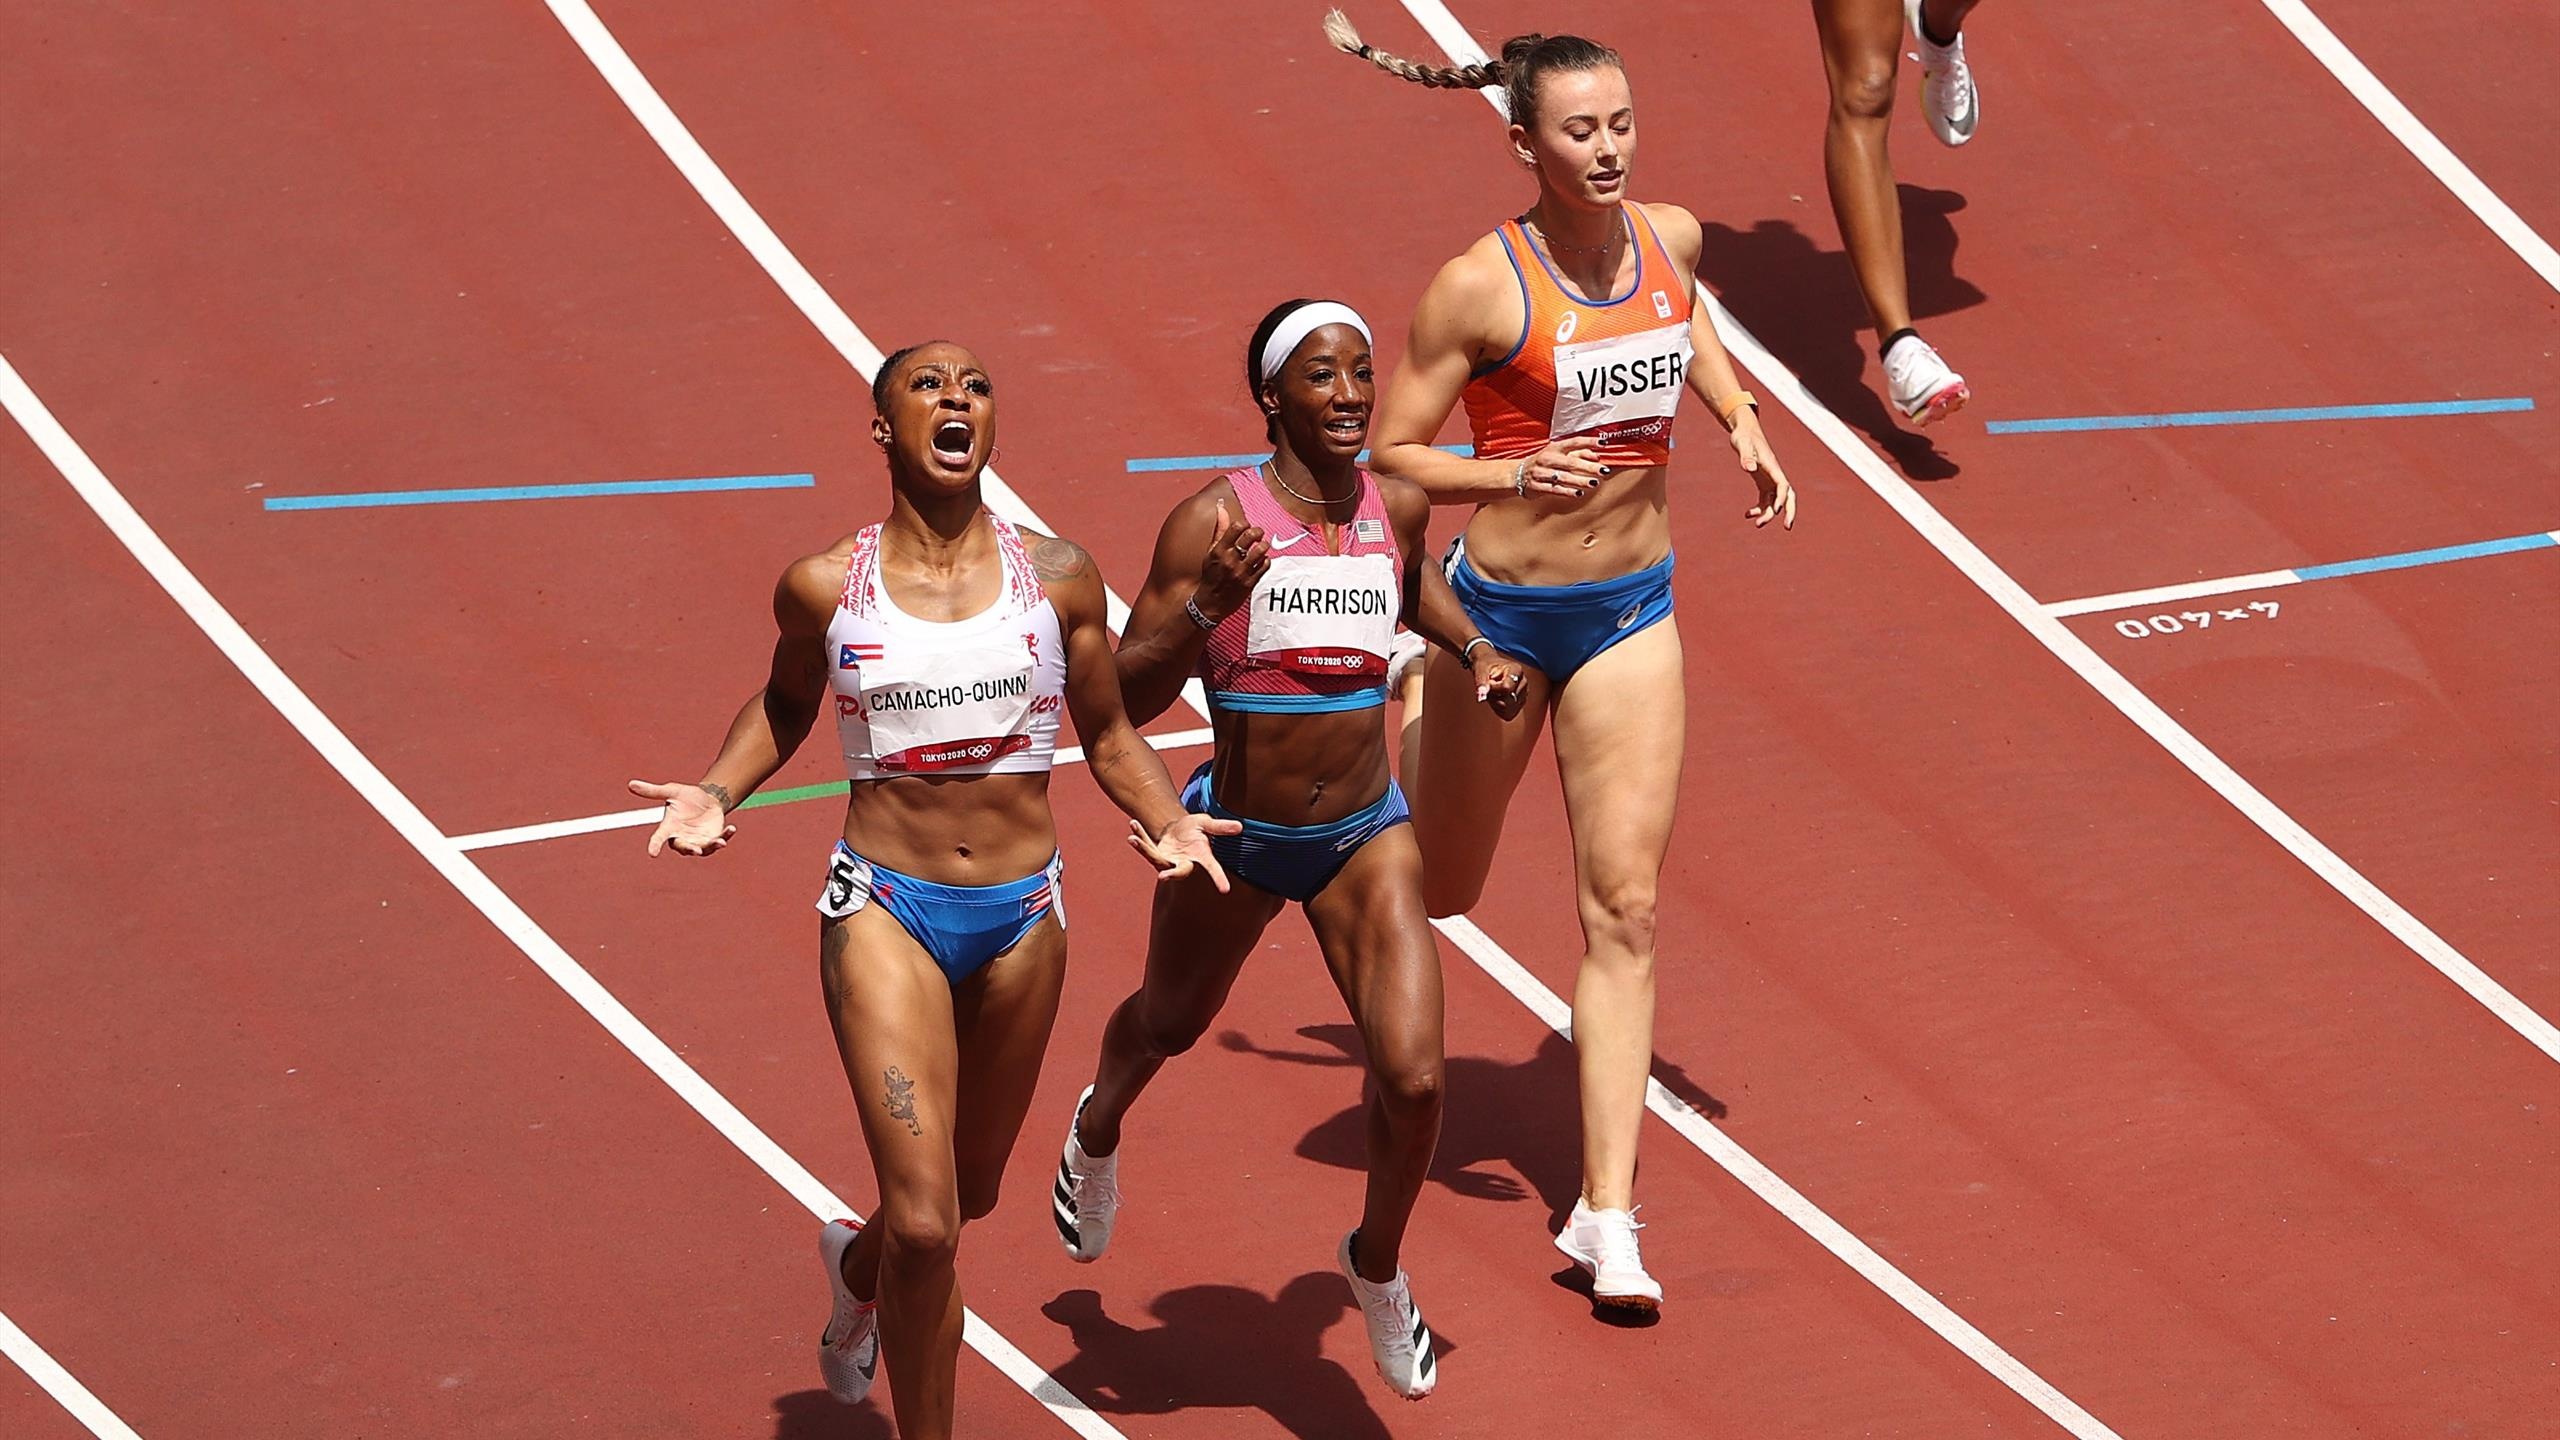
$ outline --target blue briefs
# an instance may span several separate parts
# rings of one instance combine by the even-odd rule
[[[1467,563],[1462,538],[1452,545],[1444,569],[1451,588],[1478,629],[1496,648],[1538,669],[1554,684],[1561,685],[1599,653],[1673,614],[1672,578],[1675,556],[1651,567],[1611,579],[1556,586],[1517,585],[1485,579]]]
[[[931,957],[954,987],[1018,943],[1045,917],[1055,912],[1062,930],[1065,923],[1061,890],[1062,864],[1055,856],[1046,867],[1022,879],[991,886],[953,886],[912,877],[863,858],[840,839],[831,857],[826,882],[815,908],[831,919],[847,918],[877,901]]]
[[[1242,834],[1210,836],[1212,851],[1231,876],[1292,901],[1307,902],[1319,894],[1365,844],[1394,826],[1411,821],[1405,797],[1392,780],[1379,800],[1352,815],[1319,825],[1292,827],[1237,816],[1214,800],[1210,762],[1204,762],[1187,783],[1181,798],[1187,810],[1216,818],[1237,820],[1243,827]]]

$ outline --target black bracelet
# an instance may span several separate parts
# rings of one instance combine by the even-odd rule
[[[1203,632],[1213,632],[1218,623],[1206,615],[1198,606],[1195,597],[1189,597],[1184,604],[1184,610],[1189,619]]]

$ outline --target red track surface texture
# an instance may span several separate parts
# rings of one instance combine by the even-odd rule
[[[1794,536],[1750,535],[1712,444],[1685,451],[1676,520],[1694,743],[1665,894],[1659,1073],[1783,1178],[2124,1437],[2538,1436],[2560,1410],[2559,1071],[2144,738],[1781,414],[1771,419],[1806,506]],[[217,598],[447,835],[622,808],[621,779],[694,765],[759,669],[771,575],[883,504],[858,379],[687,187],[543,7],[472,0],[417,13],[259,1],[213,16],[28,5],[0,69],[13,168],[0,194],[0,351]],[[627,1054],[396,836],[201,637],[14,427],[0,434],[10,533],[0,726],[22,795],[0,914],[0,1307],[143,1436],[886,1435],[885,1410],[840,1411],[815,1386],[811,1217]],[[1819,175],[1820,71],[1802,7],[1599,3],[1569,22],[1627,48],[1644,111],[1641,186],[1708,221],[1707,278],[1748,326],[2042,601],[2546,530],[2560,524],[2555,299],[2255,3],[2124,7],[1988,7],[1977,23],[1990,126],[1960,155],[1902,135],[1918,309],[1982,396],[1932,447],[1888,422]],[[1649,1331],[1593,1324],[1544,1237],[1576,1183],[1570,1049],[1451,948],[1449,1128],[1407,1261],[1449,1354],[1440,1395],[1406,1407],[1376,1385],[1330,1251],[1358,1205],[1357,1049],[1301,925],[1277,925],[1214,1041],[1176,1065],[1131,1125],[1124,1238],[1091,1270],[1058,1255],[1040,1191],[1104,1013],[1135,978],[1147,885],[1083,775],[1060,776],[1076,954],[1064,1016],[1005,1206],[968,1236],[962,1271],[977,1312],[1128,1437],[1453,1436],[1520,1430],[1770,1437],[2056,1435],[2057,1426],[1661,1126],[1647,1134],[1647,1252],[1673,1303]],[[1125,474],[1125,457],[1249,448],[1233,352],[1275,298],[1340,293],[1380,320],[1386,361],[1432,267],[1526,197],[1478,100],[1418,92],[1319,50],[1311,11],[1187,6],[714,7],[617,0],[601,12],[676,112],[832,294],[884,346],[941,334],[975,345],[1003,384],[1007,478],[1127,592],[1183,476]],[[2096,615],[2072,627],[2267,794],[2530,1006],[2559,1015],[2560,563],[2547,551],[2287,589],[2269,623],[2133,641]],[[645,865],[629,831],[485,852],[489,875],[774,1140],[857,1206],[870,1186],[811,974],[805,899],[835,816],[820,803],[755,812],[717,863]],[[2560,230],[2544,6],[2327,3],[2329,22],[2531,225]],[[1558,796],[1534,778],[1515,808],[1481,926],[1559,992],[1577,954]],[[1990,418],[2520,395],[2526,414],[2223,429],[1986,437]],[[801,471],[811,490],[269,515],[265,495]],[[974,1360],[961,1373],[971,1434],[1066,1433],[1024,1393]],[[0,1435],[85,1433],[15,1369],[0,1369]],[[1518,0],[1459,6],[1480,38],[1566,21]],[[1388,49],[1434,54],[1400,9],[1359,17]]]

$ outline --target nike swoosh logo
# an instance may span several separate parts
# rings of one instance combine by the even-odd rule
[[[1303,532],[1287,541],[1270,541],[1270,548],[1274,551],[1289,548],[1304,540],[1310,538],[1308,532]]]

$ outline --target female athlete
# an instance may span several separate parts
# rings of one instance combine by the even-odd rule
[[[1301,904],[1365,1046],[1372,1079],[1368,1104],[1369,1181],[1362,1219],[1336,1255],[1365,1318],[1378,1371],[1400,1395],[1418,1400],[1435,1388],[1437,1355],[1399,1262],[1401,1242],[1437,1142],[1442,1104],[1442,978],[1422,899],[1420,858],[1390,769],[1383,722],[1388,661],[1400,617],[1433,642],[1469,656],[1495,724],[1518,711],[1524,669],[1477,634],[1441,576],[1424,564],[1429,501],[1419,489],[1360,470],[1374,393],[1369,326],[1346,304],[1293,299],[1266,315],[1246,347],[1245,373],[1275,453],[1265,463],[1220,477],[1181,503],[1167,520],[1116,659],[1131,716],[1144,721],[1171,705],[1195,667],[1207,686],[1217,745],[1183,795],[1191,810],[1242,823],[1242,833],[1211,842],[1238,886],[1225,893],[1193,876],[1157,890],[1144,978],[1107,1024],[1094,1083],[1078,1101],[1052,1200],[1060,1235],[1077,1261],[1101,1257],[1119,1209],[1118,1152],[1128,1111],[1167,1059],[1188,1050],[1208,1028],[1265,928],[1291,900]]]
[[[831,705],[853,785],[819,901],[821,978],[842,1061],[854,1089],[881,1196],[872,1224],[830,1221],[819,1242],[835,1306],[820,1345],[821,1373],[839,1401],[859,1402],[885,1347],[899,1432],[910,1440],[948,1438],[963,1310],[955,1266],[961,1224],[988,1214],[1029,1103],[1058,1003],[1065,958],[1065,920],[1048,783],[1061,709],[1072,713],[1098,784],[1133,820],[1130,842],[1169,881],[1225,888],[1208,836],[1239,827],[1186,812],[1160,760],[1127,720],[1109,647],[1103,583],[1081,546],[1021,531],[983,506],[980,479],[995,439],[995,398],[990,377],[966,348],[940,341],[891,355],[875,376],[872,436],[887,458],[893,496],[889,517],[791,565],[775,590],[776,641],[767,684],[741,708],[715,761],[697,784],[631,783],[632,792],[667,805],[647,849],[710,856],[735,834],[726,816],[778,770]]]
[[[1933,133],[1948,146],[1963,146],[1975,132],[1979,117],[1978,95],[1964,52],[1961,24],[1977,0],[1813,0],[1831,98],[1823,154],[1832,207],[1878,336],[1888,396],[1905,417],[1925,427],[1960,409],[1972,395],[1966,381],[1911,327],[1900,202],[1888,152],[1888,136],[1905,25],[1918,46],[1924,77],[1923,106]]]
[[[1548,718],[1573,837],[1579,913],[1587,945],[1572,1000],[1581,1090],[1583,1188],[1555,1243],[1590,1275],[1600,1305],[1653,1311],[1663,1294],[1640,1260],[1632,1190],[1651,1054],[1656,889],[1676,803],[1684,724],[1682,656],[1672,610],[1668,476],[1673,418],[1682,388],[1697,390],[1727,427],[1733,452],[1759,491],[1745,518],[1792,527],[1797,503],[1694,290],[1701,227],[1686,209],[1625,199],[1637,132],[1628,82],[1617,53],[1578,36],[1520,36],[1505,43],[1500,60],[1463,68],[1424,67],[1364,45],[1336,11],[1326,28],[1338,46],[1406,79],[1438,87],[1504,86],[1512,154],[1537,180],[1537,201],[1443,267],[1418,304],[1404,364],[1386,389],[1375,428],[1377,470],[1419,484],[1436,503],[1478,506],[1446,561],[1450,582],[1478,631],[1528,666],[1523,725],[1505,725],[1463,700],[1472,680],[1459,657],[1435,652],[1426,663],[1414,817],[1430,914],[1464,912],[1481,895],[1510,798]],[[1474,437],[1473,459],[1438,452],[1429,442],[1462,398]]]

